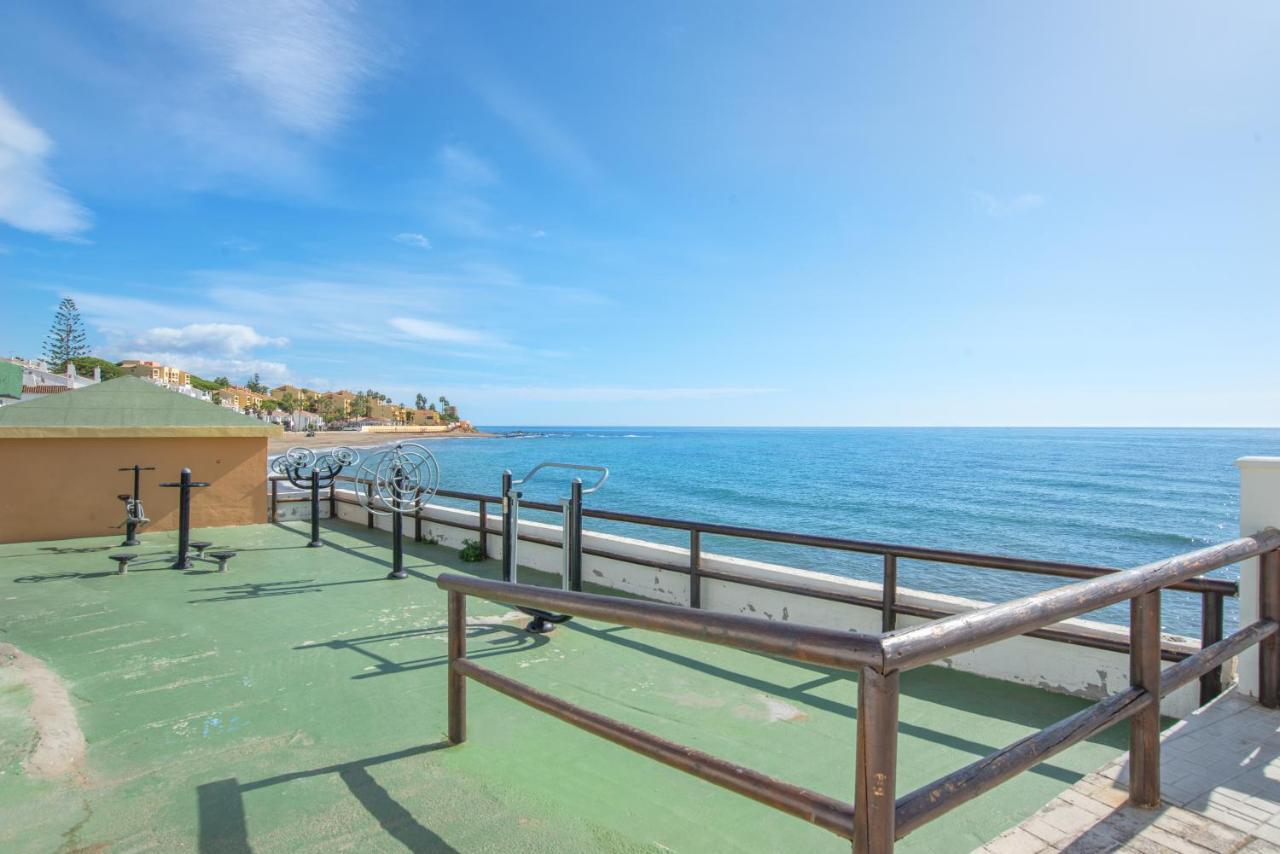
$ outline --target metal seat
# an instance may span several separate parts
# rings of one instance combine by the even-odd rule
[[[206,549],[207,549],[214,544],[208,541],[194,541],[189,544],[191,548],[195,549],[198,557],[203,557]]]
[[[130,553],[109,554],[109,558],[118,564],[117,574],[126,575],[128,563],[133,560],[138,556]]]
[[[218,572],[226,572],[228,562],[237,555],[237,552],[229,550],[210,551],[207,556],[218,561]]]

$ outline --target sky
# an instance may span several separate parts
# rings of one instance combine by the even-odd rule
[[[327,388],[379,389],[399,401],[446,395],[478,425],[1280,425],[1280,3],[853,3],[325,2],[321,0],[143,0],[73,3],[7,3],[0,49],[0,353],[36,357],[60,297],[77,300],[96,356],[163,360],[198,374]]]

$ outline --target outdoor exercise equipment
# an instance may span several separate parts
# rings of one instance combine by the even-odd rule
[[[502,567],[503,581],[518,582],[519,512],[522,491],[516,488],[528,483],[541,471],[551,469],[594,472],[600,476],[591,486],[584,488],[582,479],[575,477],[571,482],[569,495],[559,499],[562,515],[562,585],[565,590],[580,591],[582,580],[582,501],[584,495],[596,492],[604,485],[609,475],[608,467],[546,461],[534,466],[522,479],[514,480],[510,469],[504,472],[502,481],[503,511],[503,560]],[[526,627],[526,632],[541,633],[549,632],[555,624],[568,621],[571,617],[530,608],[519,609],[534,618]]]
[[[357,481],[357,499],[368,512],[378,515],[390,515],[392,520],[393,568],[386,578],[401,579],[408,577],[403,568],[403,516],[419,512],[435,495],[439,482],[439,466],[433,454],[424,446],[414,443],[399,443],[389,451],[373,456],[359,467]]]
[[[121,546],[138,546],[140,542],[137,537],[137,527],[147,524],[150,520],[145,515],[140,496],[140,471],[154,471],[155,467],[144,467],[136,464],[130,467],[118,468],[118,472],[133,471],[133,490],[132,495],[122,493],[117,496],[125,505],[125,521],[123,525],[126,529],[126,538]]]
[[[137,558],[137,554],[119,553],[110,555],[109,558],[117,563],[117,574],[121,575],[126,574],[129,562]]]
[[[237,552],[230,550],[209,551],[208,557],[218,561],[218,572],[226,572],[229,561],[236,556]]]
[[[191,492],[192,488],[201,488],[210,486],[209,482],[193,482],[190,468],[182,468],[179,481],[158,484],[162,487],[180,489],[179,539],[177,556],[172,568],[177,569],[191,569],[191,564],[188,555],[190,540],[191,514],[190,510]]]
[[[349,447],[336,447],[318,456],[312,450],[301,447],[293,447],[272,461],[271,468],[275,473],[285,476],[295,488],[310,490],[311,520],[311,538],[308,547],[319,547],[323,545],[320,536],[320,490],[329,488],[344,467],[357,464],[360,460],[359,454]]]

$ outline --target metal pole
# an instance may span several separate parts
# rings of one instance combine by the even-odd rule
[[[448,595],[448,640],[447,644],[448,670],[447,678],[448,740],[454,744],[462,744],[466,739],[466,686],[465,677],[455,669],[455,662],[466,658],[466,617],[465,594],[450,591]]]
[[[392,477],[391,489],[393,502],[389,508],[392,516],[391,523],[393,562],[393,568],[387,577],[391,579],[403,579],[408,576],[403,567],[403,519],[402,506],[398,501],[402,497],[404,476],[403,469],[397,466]]]
[[[582,591],[582,492],[583,484],[581,478],[575,478],[571,485],[571,495],[567,511],[566,530],[569,536],[566,546],[568,557],[567,576],[570,591]]]
[[[1267,708],[1280,708],[1280,636],[1273,634],[1259,644],[1259,702]],[[1259,619],[1264,620],[1280,621],[1280,551],[1274,550],[1259,556]]]
[[[1130,657],[1131,685],[1149,692],[1152,702],[1133,716],[1130,726],[1129,805],[1153,809],[1160,805],[1160,646],[1161,642],[1160,627],[1161,590],[1157,589],[1133,598],[1131,602]]]
[[[323,545],[320,536],[319,473],[314,468],[310,475],[311,537],[308,547],[319,547]]]
[[[513,476],[511,470],[505,470],[502,476],[502,577],[504,581],[511,582],[514,578],[514,544],[512,534],[514,527],[514,513],[512,505],[512,482]]]
[[[690,607],[694,609],[702,608],[701,571],[701,548],[700,543],[701,533],[697,530],[690,530],[690,561],[689,580],[690,588],[689,597]]]
[[[893,631],[896,627],[897,560],[896,555],[885,553],[883,566],[882,607],[882,633]]]
[[[886,854],[893,851],[895,838],[896,758],[899,694],[899,670],[883,674],[870,667],[862,667],[858,677],[856,770],[853,849],[856,854]]]
[[[127,512],[126,539],[122,546],[135,546],[139,544],[136,534],[137,524],[135,520],[140,498],[140,466],[136,463],[133,467],[133,512]]]
[[[187,557],[190,538],[190,525],[191,469],[183,468],[180,475],[180,508],[178,553],[173,568],[178,569],[191,569],[191,564]]]
[[[279,480],[271,480],[271,495],[270,518],[271,523],[276,523],[278,518],[278,494]]]
[[[483,498],[478,501],[479,532],[480,554],[482,560],[489,559],[488,544],[487,503]]]

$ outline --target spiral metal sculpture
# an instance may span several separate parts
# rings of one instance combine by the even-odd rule
[[[322,545],[319,532],[319,493],[321,489],[331,487],[343,467],[359,464],[360,457],[356,451],[347,447],[335,447],[319,455],[307,448],[293,447],[272,461],[271,468],[274,473],[284,476],[295,488],[310,490],[311,514],[311,540],[308,545],[314,547]]]
[[[365,461],[359,468],[357,495],[361,504],[372,514],[391,516],[393,557],[392,570],[387,577],[393,579],[407,578],[403,565],[403,516],[415,513],[428,503],[437,491],[440,473],[438,464],[433,454],[424,446],[414,443],[399,443],[391,450]]]
[[[369,512],[381,515],[413,513],[428,503],[436,493],[439,482],[439,466],[434,456],[427,448],[415,443],[400,443],[389,451],[365,461],[358,470],[358,477],[364,488],[357,492],[361,503]]]

